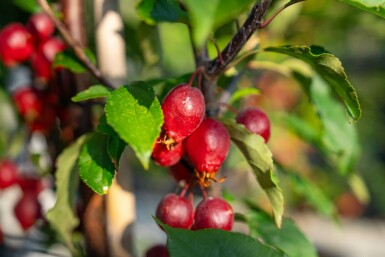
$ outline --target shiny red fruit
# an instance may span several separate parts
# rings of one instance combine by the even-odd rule
[[[26,230],[33,226],[37,220],[41,217],[41,207],[37,199],[36,195],[30,194],[24,194],[17,204],[16,205],[14,210],[15,214],[15,216],[18,220],[23,229]]]
[[[53,69],[51,67],[57,53],[61,52],[65,49],[65,45],[63,41],[57,38],[51,38],[41,44],[37,52],[34,53],[31,58],[31,65],[34,72],[36,78],[47,81],[52,77],[52,73]]]
[[[165,97],[162,103],[162,108],[164,116],[164,120],[163,129],[166,133],[168,137],[176,143],[178,143],[188,136],[199,126],[203,119],[205,114],[205,101],[202,92],[197,88],[192,87],[186,84],[180,84],[172,89]]]
[[[187,181],[191,180],[193,174],[189,171],[187,167],[181,162],[178,162],[178,163],[174,165],[169,168],[169,173],[173,176],[175,180],[179,182],[179,181],[183,180]]]
[[[161,200],[157,207],[156,212],[156,217],[165,224],[175,228],[181,228],[188,229],[192,226],[194,219],[194,213],[192,203],[184,197],[173,194],[168,194]]]
[[[38,118],[42,113],[42,105],[41,98],[37,90],[31,87],[24,87],[15,91],[12,96],[15,104],[19,112],[24,119],[28,122],[32,122]]]
[[[171,166],[177,163],[182,157],[184,153],[184,148],[183,143],[175,144],[177,145],[170,146],[169,150],[166,145],[160,142],[159,142],[155,144],[152,155],[153,160],[159,165],[162,166],[166,167]]]
[[[8,160],[2,160],[0,164],[0,189],[4,189],[17,183],[19,180],[18,168],[15,163],[12,162]]]
[[[202,200],[197,206],[195,212],[195,222],[193,228],[195,230],[207,228],[212,228],[226,230],[230,231],[232,229],[234,218],[234,213],[232,207],[224,200],[220,198],[209,197],[209,198]]]
[[[169,255],[167,247],[164,245],[156,245],[147,250],[145,257],[169,257]]]
[[[263,137],[266,143],[267,141],[268,143],[270,136],[270,122],[268,117],[265,112],[258,108],[252,107],[251,107],[242,111],[237,115],[236,119],[237,123],[243,124],[250,132],[257,134]]]
[[[198,172],[216,173],[226,158],[228,154],[230,146],[230,136],[223,124],[216,120],[211,118],[206,118],[201,124],[185,141],[185,149],[190,161]]]
[[[30,56],[34,50],[32,36],[28,31],[22,24],[18,23],[11,23],[6,26],[0,31],[0,57],[3,63],[8,67],[16,65],[17,63],[26,61]]]
[[[37,42],[38,41],[43,41],[48,39],[54,32],[55,28],[54,24],[48,15],[44,13],[39,13],[32,15],[29,19],[26,26],[28,30]]]

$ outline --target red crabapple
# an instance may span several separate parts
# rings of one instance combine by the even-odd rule
[[[145,257],[169,257],[169,255],[167,247],[164,245],[156,245],[147,250]]]
[[[192,87],[187,84],[180,84],[172,89],[165,97],[162,103],[162,108],[164,116],[164,120],[163,129],[166,133],[169,139],[173,141],[172,143],[178,143],[188,136],[199,126],[203,119],[205,114],[205,101],[202,92],[197,88]]]
[[[32,87],[23,87],[13,92],[12,96],[15,104],[19,112],[24,119],[29,123],[37,119],[42,113],[42,109],[43,109],[41,100],[41,96],[39,94],[37,90]]]
[[[230,137],[228,131],[221,122],[211,118],[206,118],[201,124],[185,141],[185,149],[190,161],[196,170],[203,175],[202,178],[213,178],[226,158],[228,154],[230,146]]]
[[[35,77],[45,81],[49,80],[52,76],[52,70],[51,66],[57,53],[61,52],[65,49],[65,45],[61,39],[55,38],[51,38],[46,41],[40,45],[39,49],[31,57],[31,65],[33,70],[35,74]]]
[[[178,144],[171,146],[170,149],[164,144],[160,142],[157,142],[154,147],[152,155],[153,160],[154,160],[158,165],[168,167],[166,166],[171,166],[177,163],[182,157],[184,153],[184,147],[182,142]]]
[[[258,108],[252,107],[251,107],[239,112],[239,113],[236,117],[237,124],[238,123],[242,124],[251,132],[257,134],[263,137],[266,143],[267,143],[270,137],[270,122],[268,117],[265,112]]]
[[[22,24],[18,23],[11,23],[6,26],[0,31],[0,58],[6,66],[10,67],[15,65],[18,63],[26,61],[32,53],[34,49],[32,37],[28,31]]]
[[[12,162],[8,160],[2,160],[0,164],[0,189],[4,189],[17,183],[19,180],[18,168],[15,163]]]
[[[29,18],[29,19],[26,26],[28,30],[37,42],[38,41],[44,41],[51,37],[54,32],[55,28],[54,24],[48,15],[44,13],[37,13],[33,15]]]
[[[184,197],[173,194],[168,194],[161,200],[157,207],[156,212],[156,217],[165,224],[175,228],[181,228],[188,229],[192,226],[194,219],[194,213],[192,203]]]
[[[173,176],[175,180],[179,182],[179,181],[184,180],[187,182],[192,178],[192,174],[188,169],[182,162],[178,162],[178,163],[174,165],[169,168],[169,173]]]
[[[14,210],[16,218],[17,218],[20,224],[24,230],[28,230],[30,227],[34,225],[38,218],[40,218],[41,214],[41,207],[39,203],[36,195],[30,194],[26,194],[24,193],[22,197],[16,205]]]
[[[197,205],[195,212],[195,222],[192,228],[195,230],[207,228],[212,228],[226,230],[231,230],[233,225],[234,217],[234,213],[232,207],[224,200],[220,198],[210,197],[203,200]]]
[[[41,179],[32,177],[21,177],[18,182],[20,187],[23,192],[23,194],[33,195],[37,196],[44,188],[43,184]]]

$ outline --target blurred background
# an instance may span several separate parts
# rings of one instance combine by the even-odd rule
[[[266,29],[257,32],[246,46],[246,50],[262,49],[268,46],[287,45],[320,45],[339,58],[351,83],[356,89],[363,113],[362,118],[347,131],[352,137],[354,150],[349,175],[344,174],[334,157],[318,143],[311,142],[302,136],[290,117],[299,117],[311,124],[314,131],[321,125],[316,112],[309,102],[309,98],[298,82],[279,70],[285,65],[302,65],[285,56],[262,52],[245,60],[227,73],[218,86],[225,87],[237,73],[237,88],[253,87],[260,90],[260,95],[249,95],[233,103],[234,107],[258,106],[266,110],[272,120],[272,135],[269,145],[275,159],[277,172],[285,197],[286,215],[292,217],[317,248],[322,257],[385,257],[385,198],[383,192],[385,181],[385,96],[384,90],[385,72],[385,19],[334,0],[317,0],[296,4],[283,11]],[[39,200],[43,212],[53,206],[55,200],[53,175],[54,161],[60,149],[50,149],[52,140],[62,147],[78,135],[78,127],[74,128],[71,117],[79,117],[79,110],[85,106],[70,104],[71,90],[67,90],[67,95],[59,95],[59,109],[67,109],[65,118],[57,114],[55,124],[61,129],[53,129],[48,133],[37,130],[33,134],[18,112],[9,89],[10,70],[0,63],[0,158],[13,160],[24,177],[40,180],[43,190],[39,191]],[[194,58],[187,27],[181,24],[162,23],[155,26],[143,22],[135,12],[136,0],[119,0],[118,6],[124,26],[123,36],[125,44],[127,81],[148,80],[164,77],[168,81],[154,86],[160,98],[165,89],[195,69]],[[165,194],[176,191],[177,184],[168,174],[167,169],[152,164],[149,171],[143,171],[133,152],[127,150],[128,168],[133,174],[132,184],[136,199],[136,221],[133,226],[134,249],[141,257],[146,249],[152,245],[166,242],[166,237],[153,221],[152,216],[158,202]],[[225,195],[237,211],[245,211],[239,199],[251,199],[264,209],[269,210],[269,204],[266,197],[251,174],[246,162],[236,148],[232,147],[230,155],[221,172],[228,179],[221,185]],[[24,231],[13,216],[12,209],[22,194],[19,186],[0,190],[0,226],[4,231],[5,244],[0,247],[0,256],[30,256],[28,235],[42,233],[34,228]],[[29,1],[15,1],[1,1],[0,10],[4,10],[0,17],[0,28],[12,22],[26,23],[30,15]],[[88,47],[96,54],[96,48],[94,15],[87,11],[85,15],[85,30]],[[220,28],[213,37],[222,50],[237,29],[232,22]],[[65,249],[54,244],[50,254],[59,256],[68,254]],[[87,0],[83,2],[84,10],[92,10],[94,2]],[[210,57],[214,58],[217,54],[213,44],[208,43]],[[100,104],[90,110],[91,116],[100,114]],[[234,230],[247,231],[240,223]],[[274,9],[286,2],[275,1]],[[239,23],[245,19],[246,14],[239,17]],[[348,114],[343,122],[349,123]],[[235,117],[230,112],[224,116]],[[195,201],[200,200],[198,192]]]

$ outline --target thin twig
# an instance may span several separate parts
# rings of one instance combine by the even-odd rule
[[[83,46],[76,40],[74,38],[65,26],[56,16],[49,5],[46,0],[37,0],[39,5],[41,6],[44,11],[51,19],[67,44],[72,48],[75,54],[78,58],[93,75],[105,86],[110,88],[115,89],[114,85],[109,81],[102,75],[100,70],[91,62],[89,58],[85,55]]]
[[[272,0],[262,0],[260,3],[256,3],[253,7],[247,19],[228,44],[222,52],[221,56],[223,61],[221,62],[218,57],[211,61],[208,66],[207,73],[210,76],[218,76],[225,70],[227,65],[232,61],[243,47],[254,32],[261,27],[264,15],[271,4]]]
[[[288,7],[294,4],[305,1],[306,0],[292,0],[281,7],[270,17],[264,22],[262,23],[264,24],[261,24],[260,28],[264,28],[271,23],[272,19],[273,21],[275,17],[282,11]]]

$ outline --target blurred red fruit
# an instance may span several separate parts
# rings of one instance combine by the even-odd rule
[[[0,31],[0,57],[4,64],[9,67],[17,64],[17,63],[26,61],[30,56],[34,50],[32,36],[28,31],[22,24],[18,23],[11,23],[6,26]]]
[[[15,104],[18,110],[21,115],[28,123],[32,122],[38,118],[42,113],[42,103],[40,97],[40,96],[37,90],[31,87],[24,87],[19,89],[18,88],[15,92],[14,91],[12,96]]]
[[[8,187],[13,185],[19,181],[18,166],[17,168],[16,164],[8,160],[2,160],[0,164],[0,189],[4,189]]]
[[[25,194],[22,197],[16,205],[14,210],[16,218],[17,218],[20,224],[24,230],[27,230],[34,225],[37,220],[41,217],[41,207],[37,199],[36,195],[23,193]]]
[[[52,21],[48,15],[44,13],[39,13],[32,15],[29,19],[26,26],[28,30],[37,42],[38,41],[42,41],[46,40],[54,33],[55,27]]]

